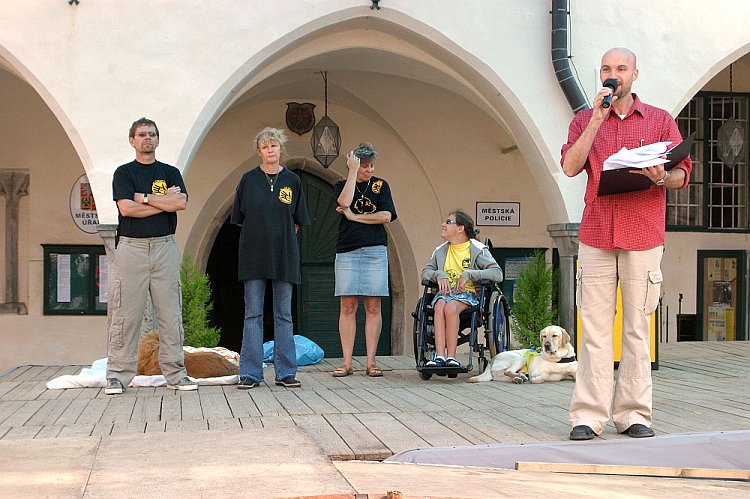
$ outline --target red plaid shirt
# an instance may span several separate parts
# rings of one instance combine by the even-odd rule
[[[633,94],[634,104],[626,117],[622,120],[612,108],[599,129],[584,167],[588,175],[585,197],[585,207],[579,231],[579,240],[586,245],[608,251],[619,249],[630,250],[648,250],[664,244],[666,200],[666,188],[654,185],[647,190],[603,196],[597,196],[603,164],[606,158],[624,147],[630,149],[655,142],[670,141],[675,145],[681,142],[682,138],[675,120],[666,111],[643,103]],[[577,141],[589,122],[593,111],[589,109],[578,113],[569,126],[568,142],[562,147],[562,162],[568,149]],[[682,188],[688,185],[692,165],[689,157],[674,167],[685,171],[685,181]]]

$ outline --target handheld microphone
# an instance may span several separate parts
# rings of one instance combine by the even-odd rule
[[[616,90],[618,85],[618,81],[613,78],[607,78],[603,83],[603,87],[611,88],[612,93],[604,97],[602,104],[602,108],[610,108],[611,104],[611,99],[613,94]]]

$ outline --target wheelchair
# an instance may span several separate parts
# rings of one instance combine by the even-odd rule
[[[437,284],[429,281],[423,281],[424,290],[412,315],[414,319],[413,326],[414,353],[417,370],[423,380],[428,380],[434,375],[456,378],[459,373],[466,373],[473,370],[473,357],[476,353],[480,372],[484,371],[492,357],[509,346],[511,333],[510,326],[510,307],[498,284],[488,280],[476,282],[479,305],[467,309],[461,312],[458,339],[458,346],[468,342],[470,347],[468,362],[458,367],[429,367],[424,364],[435,358],[434,313],[432,302],[437,292]]]

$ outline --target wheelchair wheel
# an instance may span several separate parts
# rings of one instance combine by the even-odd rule
[[[420,374],[421,379],[426,381],[431,379],[432,375],[433,374],[422,372],[418,373]]]
[[[506,298],[497,290],[492,293],[490,300],[490,308],[489,327],[487,333],[487,337],[488,349],[490,353],[490,358],[505,350],[508,346],[509,336],[509,309]]]
[[[413,336],[415,361],[417,366],[422,366],[428,361],[433,359],[435,354],[434,339],[434,326],[426,323],[427,319],[423,305],[423,298],[420,298],[413,314],[414,319],[413,324]],[[420,372],[422,379],[427,380],[431,378],[432,374],[425,374]]]

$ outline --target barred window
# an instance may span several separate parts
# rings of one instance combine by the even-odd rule
[[[683,137],[695,133],[695,142],[691,155],[693,159],[693,168],[689,188],[680,191],[670,190],[667,195],[667,227],[672,230],[701,229],[712,231],[747,231],[750,227],[748,220],[750,189],[748,185],[748,106],[750,102],[750,95],[707,92],[701,92],[692,99],[676,119]],[[730,167],[723,163],[718,154],[718,129],[731,117],[744,129],[744,152],[736,164]]]

